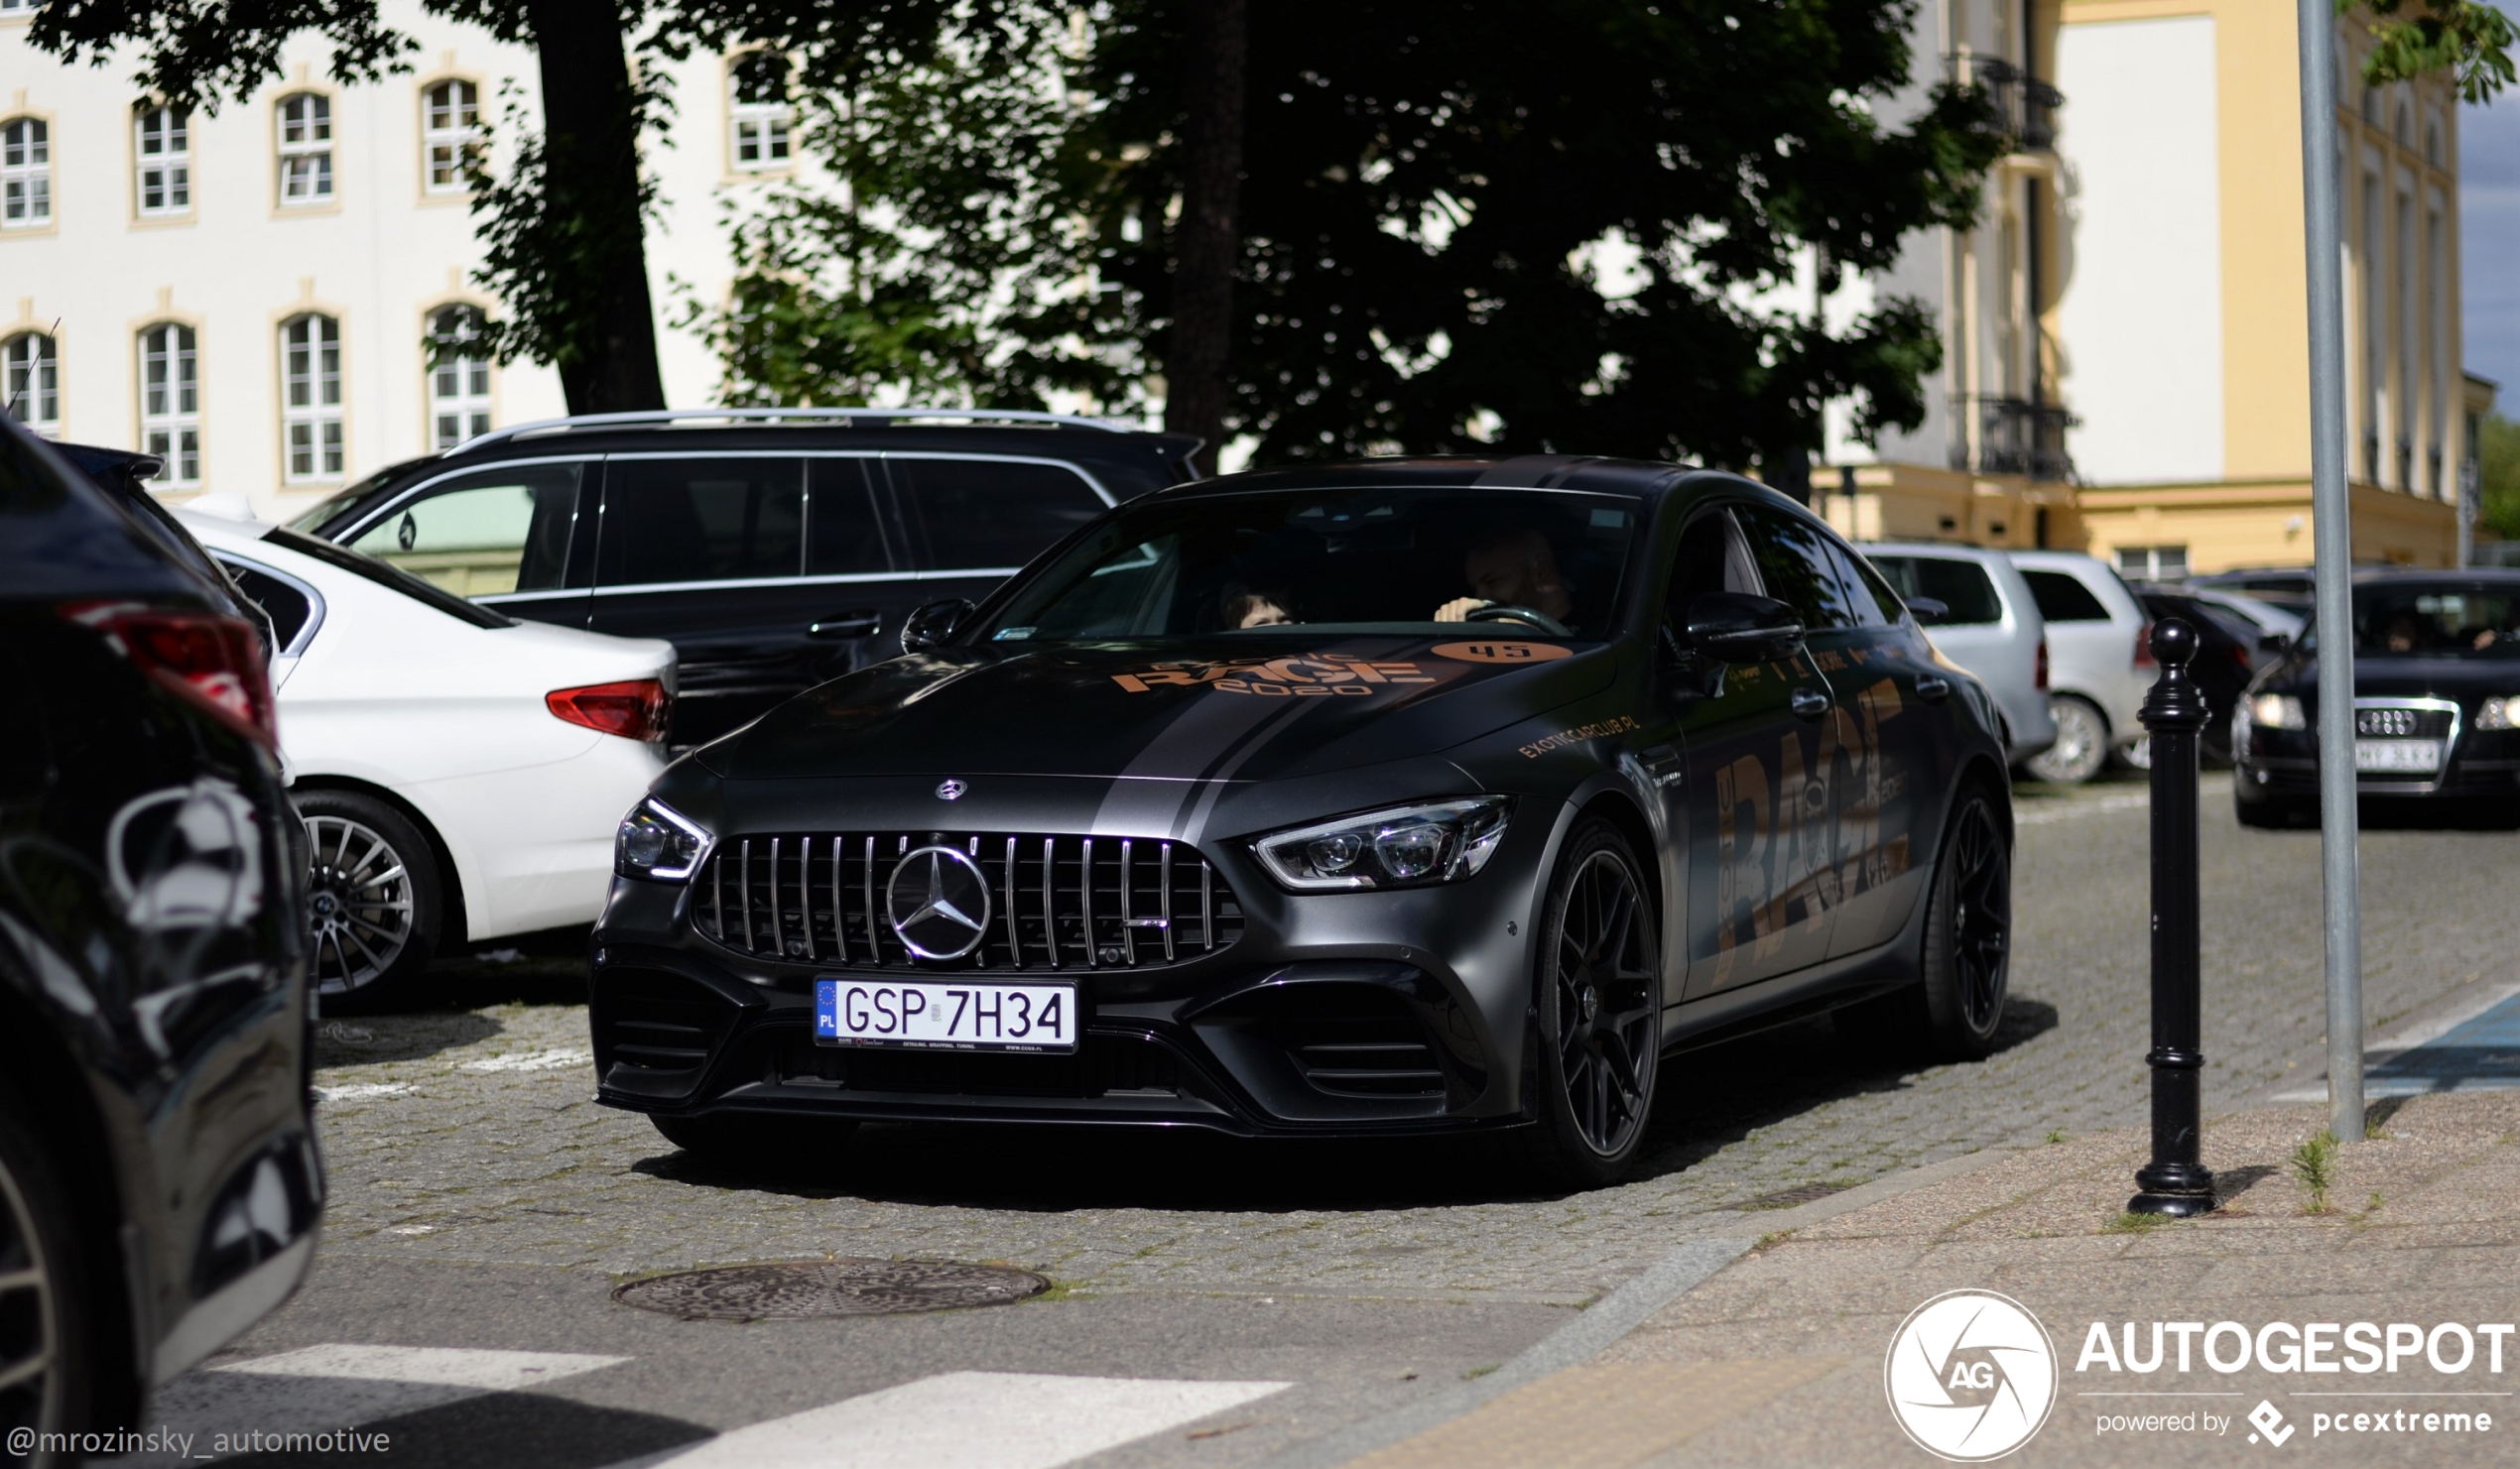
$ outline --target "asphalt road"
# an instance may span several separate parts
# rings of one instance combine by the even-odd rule
[[[1253,1464],[1349,1422],[1422,1400],[1503,1363],[1691,1236],[1764,1209],[1972,1151],[2126,1125],[2145,1116],[2147,825],[2140,783],[2069,791],[2020,793],[2016,957],[2004,1047],[1986,1062],[1914,1071],[1888,1066],[1816,1021],[1667,1064],[1649,1154],[1622,1185],[1566,1197],[1503,1190],[1458,1147],[1275,1145],[1095,1131],[868,1128],[835,1156],[767,1174],[711,1169],[678,1153],[640,1119],[592,1106],[579,970],[563,946],[446,965],[438,1009],[325,1022],[318,1062],[332,1193],[320,1263],[301,1295],[209,1365],[232,1368],[330,1343],[574,1355],[445,1369],[439,1389],[352,1392],[346,1378],[393,1371],[315,1366],[288,1376],[199,1371],[169,1389],[161,1417],[206,1431],[313,1424],[393,1430],[392,1463],[587,1467],[645,1461],[743,1425],[776,1423],[857,1395],[897,1389],[902,1420],[1023,1421],[1041,1442],[1044,1386],[1016,1376],[909,1387],[955,1372],[1111,1378],[1117,1401],[1189,1380],[1247,1384],[1235,1402],[1146,1400],[1143,1437],[1078,1439],[1095,1467]],[[2317,1084],[2323,1051],[2318,836],[2239,830],[2222,775],[2206,776],[2205,806],[2207,1110]],[[2520,835],[2448,830],[2372,830],[2362,843],[2368,1009],[2376,1035],[2510,979],[2520,912],[2507,895]],[[622,1279],[712,1264],[835,1257],[1009,1263],[1052,1279],[1052,1293],[1012,1307],[814,1322],[687,1321],[614,1303]],[[309,1462],[304,1456],[246,1453],[233,1463]]]

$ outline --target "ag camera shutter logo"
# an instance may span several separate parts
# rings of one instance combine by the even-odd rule
[[[2039,1321],[2021,1304],[1996,1292],[1963,1288],[1936,1296],[1910,1314],[1896,1332],[1885,1361],[1885,1392],[1893,1414],[1910,1438],[1929,1452],[1952,1462],[1982,1462],[2006,1456],[2028,1441],[2044,1425],[2058,1398],[2058,1361],[2053,1342]]]

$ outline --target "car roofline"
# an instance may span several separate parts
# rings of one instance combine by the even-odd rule
[[[1140,431],[1127,425],[1090,417],[1016,410],[934,408],[702,408],[680,410],[655,410],[567,416],[507,426],[477,434],[441,452],[439,458],[449,458],[531,434],[551,434],[582,429],[669,426],[689,420],[759,424],[799,423],[820,425],[837,424],[888,428],[902,422],[945,420],[959,424],[1007,424],[1083,429],[1116,434]]]

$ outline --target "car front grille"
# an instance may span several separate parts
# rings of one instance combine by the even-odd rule
[[[2448,710],[2414,707],[2370,706],[2355,709],[2355,730],[2357,735],[2366,738],[2446,738],[2452,731],[2453,716]]]
[[[695,878],[693,913],[701,933],[731,950],[794,962],[887,968],[936,967],[940,962],[984,969],[1147,968],[1197,959],[1235,942],[1244,927],[1243,911],[1222,877],[1190,845],[1160,839],[893,831],[752,835],[723,841]],[[928,846],[950,846],[968,854],[985,878],[991,907],[976,949],[957,961],[916,960],[894,929],[887,912],[889,881],[903,857]]]

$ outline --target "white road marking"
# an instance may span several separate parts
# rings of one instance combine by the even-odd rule
[[[1291,1383],[1150,1380],[956,1371],[729,1431],[693,1448],[640,1461],[676,1469],[1049,1469],[1285,1391]]]
[[[375,1345],[323,1344],[286,1353],[218,1365],[209,1371],[267,1376],[377,1381],[466,1388],[482,1391],[512,1391],[586,1373],[631,1360],[623,1357],[555,1353]]]
[[[560,1048],[504,1055],[462,1063],[459,1070],[477,1073],[517,1072],[534,1072],[591,1065],[591,1051],[580,1049]]]
[[[2017,810],[2014,825],[2019,826],[2045,824],[2086,814],[2133,809],[2150,806],[2149,791],[2143,794],[2120,794],[2084,800],[2076,800],[2062,806],[2041,806],[2025,812]]]
[[[188,1372],[154,1395],[148,1426],[188,1436],[183,1452],[100,1461],[132,1469],[149,1469],[254,1450],[250,1435],[321,1432],[355,1427],[371,1431],[382,1420],[495,1392],[531,1388],[626,1362],[629,1358],[570,1354],[341,1344],[326,1344]]]
[[[315,1091],[325,1103],[409,1094],[415,1089],[408,1083],[365,1083],[329,1087],[315,1086]]]

